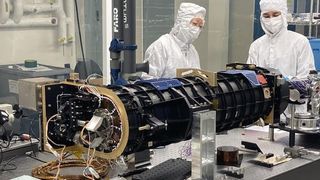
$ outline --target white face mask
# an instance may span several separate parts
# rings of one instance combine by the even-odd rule
[[[263,30],[267,31],[269,31],[265,33],[272,34],[276,34],[280,32],[283,27],[283,22],[282,15],[279,15],[279,16],[271,18],[266,18],[262,17],[262,23],[263,23],[262,25],[266,28]]]
[[[201,30],[201,28],[196,26],[194,26],[190,24],[186,25],[181,25],[180,31],[175,35],[179,38],[178,39],[187,44],[191,44],[192,43],[199,37]]]

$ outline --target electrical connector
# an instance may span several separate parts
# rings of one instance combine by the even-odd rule
[[[103,121],[103,117],[96,116],[94,115],[86,126],[86,128],[87,130],[92,132],[96,132],[97,130],[101,125]]]

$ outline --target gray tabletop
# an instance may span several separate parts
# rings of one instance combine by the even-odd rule
[[[244,179],[249,180],[276,179],[274,180],[283,179],[301,179],[300,174],[308,180],[319,179],[320,176],[314,177],[318,173],[313,171],[315,167],[318,167],[320,173],[320,157],[310,155],[304,158],[294,159],[286,163],[270,168],[255,165],[247,161],[257,156],[257,154],[244,154],[244,158],[241,167],[245,168],[245,175]],[[257,144],[264,153],[273,153],[276,155],[284,155],[283,151],[284,147],[288,146],[288,132],[276,133],[274,142],[263,140],[259,140],[259,138],[267,137],[268,133],[242,129],[235,129],[228,132],[228,134],[222,135],[217,135],[217,146],[228,145],[240,147],[242,140],[253,142]],[[17,169],[13,171],[0,172],[0,179],[5,180],[25,175],[31,175],[32,168],[37,167],[43,163],[27,156],[16,157],[12,162],[17,166]],[[181,157],[181,149],[185,147],[187,142],[183,142],[166,147],[165,149],[155,150],[154,158],[152,160],[152,164],[156,164],[167,159]],[[296,144],[302,146],[309,148],[311,150],[320,150],[320,140],[319,136],[296,135]],[[38,158],[44,161],[49,161],[55,159],[50,153],[40,152],[37,157]],[[309,170],[302,169],[303,173],[301,173],[301,168],[306,167],[313,172],[308,171]],[[218,170],[226,167],[218,166]],[[235,178],[226,178],[232,180]],[[315,164],[316,161],[319,164]]]
[[[287,179],[295,175],[295,179],[299,179],[296,174],[302,170],[305,178],[309,179],[320,179],[320,176],[314,177],[313,174],[317,174],[314,169],[318,167],[320,171],[320,165],[313,163],[319,161],[320,157],[313,155],[309,155],[302,158],[293,159],[289,162],[278,165],[271,168],[256,165],[249,162],[248,161],[256,157],[259,154],[252,154],[244,153],[243,160],[240,168],[245,168],[245,174],[244,179],[249,180],[272,179]],[[241,141],[247,141],[256,143],[264,153],[272,153],[276,155],[284,155],[283,148],[288,146],[289,134],[288,132],[283,132],[275,133],[275,141],[271,142],[267,140],[259,140],[262,138],[266,138],[269,134],[266,132],[262,132],[251,130],[239,129],[235,129],[228,132],[228,134],[222,135],[217,135],[217,146],[232,146],[241,147]],[[301,135],[297,134],[296,137],[296,145],[303,146],[311,150],[320,151],[320,136]],[[218,170],[224,169],[224,166],[218,166]],[[302,169],[300,168],[305,166],[309,169]],[[307,173],[306,171],[310,171],[312,173]],[[226,179],[235,179],[229,177]]]

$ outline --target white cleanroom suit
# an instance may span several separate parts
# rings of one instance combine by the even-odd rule
[[[201,27],[194,26],[191,24],[191,20],[196,17],[204,19],[206,13],[206,9],[195,4],[191,3],[182,3],[178,11],[176,20],[174,26],[169,34],[162,35],[161,37],[150,45],[146,51],[145,56],[144,62],[149,61],[149,74],[143,74],[142,77],[144,79],[157,78],[172,78],[176,77],[176,68],[200,68],[199,56],[195,48],[192,44],[193,41],[197,39],[201,31]]]
[[[261,37],[252,43],[249,51],[249,55],[247,63],[256,65],[262,67],[278,69],[284,76],[290,79],[292,78],[305,79],[308,75],[310,71],[315,69],[313,53],[310,45],[308,39],[304,36],[295,32],[287,30],[287,4],[286,0],[260,0],[261,16],[261,25],[265,33],[265,35]],[[277,17],[267,18],[263,17],[263,14],[272,11],[280,11],[281,15]]]
[[[251,64],[255,64],[258,66],[268,68],[278,69],[285,78],[292,79],[294,78],[299,79],[305,79],[308,77],[310,70],[315,70],[314,59],[313,53],[310,45],[308,39],[304,36],[295,32],[287,30],[288,23],[287,22],[287,15],[288,11],[287,4],[287,0],[261,0],[260,3],[261,14],[260,18],[262,27],[265,33],[266,34],[253,42],[249,50],[249,55],[247,63]],[[307,103],[296,107],[296,113],[305,113],[307,110]],[[275,12],[281,12],[280,16],[268,17],[264,17],[274,13]],[[291,112],[287,109],[285,112],[290,117]],[[281,119],[285,119],[283,115],[282,115]]]

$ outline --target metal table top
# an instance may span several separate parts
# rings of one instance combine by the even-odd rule
[[[247,161],[255,158],[258,154],[244,154],[244,156],[241,167],[245,168],[245,175],[243,179],[248,180],[277,179],[288,179],[289,176],[280,176],[289,172],[299,172],[299,168],[311,165],[319,167],[318,169],[320,170],[320,157],[311,155],[301,158],[294,159],[286,163],[270,168],[255,165]],[[222,135],[217,135],[217,147],[227,145],[240,147],[242,139],[243,140],[256,143],[264,153],[273,153],[276,155],[284,155],[283,151],[284,147],[288,146],[288,132],[275,133],[275,141],[273,142],[257,139],[260,138],[267,137],[268,133],[242,129],[235,129],[228,132],[228,134]],[[0,173],[0,179],[9,179],[23,175],[30,175],[32,168],[43,163],[26,156],[22,156],[13,161],[17,166],[17,170],[13,171],[5,172]],[[182,142],[180,143],[171,145],[163,149],[159,149],[155,150],[153,158],[150,162],[154,165],[164,161],[170,158],[176,158],[181,157],[181,150],[187,146],[188,142]],[[296,144],[310,149],[311,150],[320,150],[320,140],[319,136],[312,136],[300,135],[296,134]],[[50,153],[39,153],[38,158],[47,161],[55,158]],[[320,178],[312,178],[310,172],[300,173],[308,180],[316,179],[320,179]],[[223,169],[223,166],[218,166],[218,170]],[[227,177],[227,179],[232,180],[236,178]],[[292,179],[302,179],[298,177],[296,178],[289,178]],[[319,164],[312,164],[317,161]]]
[[[217,135],[217,146],[232,146],[241,147],[241,141],[247,141],[252,142],[257,144],[264,153],[272,153],[276,155],[284,155],[284,147],[288,147],[289,143],[289,133],[284,131],[275,133],[275,141],[273,142],[266,140],[259,139],[268,137],[268,133],[259,131],[242,129],[235,129],[228,132],[228,134],[222,135]],[[256,165],[249,162],[248,161],[256,157],[259,154],[254,154],[244,153],[243,160],[241,166],[245,171],[244,179],[249,180],[272,179],[279,179],[280,176],[283,177],[283,174],[296,171],[301,167],[305,166],[312,163],[320,160],[320,156],[310,155],[306,156],[302,158],[293,159],[286,163],[280,164],[271,168]],[[296,136],[296,145],[305,147],[311,150],[320,151],[320,140],[319,136],[312,135],[314,136],[298,134]],[[314,178],[310,176],[312,175],[305,174],[308,180]],[[217,169],[220,170],[226,167],[223,166],[218,166]],[[227,177],[227,179],[234,179],[236,178]],[[310,171],[312,167],[308,167]]]

